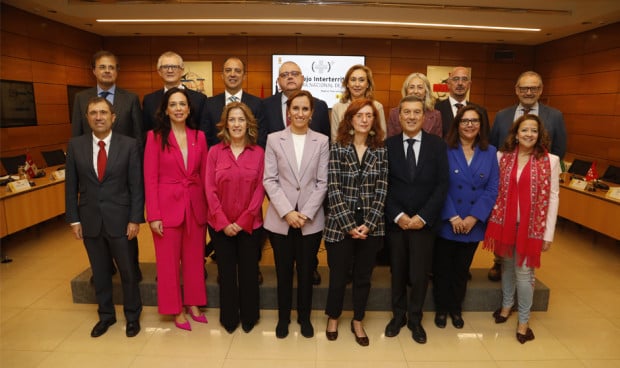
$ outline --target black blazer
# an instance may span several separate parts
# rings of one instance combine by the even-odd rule
[[[280,92],[263,100],[263,110],[264,122],[259,130],[259,138],[258,143],[261,147],[265,147],[268,134],[278,131],[283,130],[286,126],[282,116],[281,92]],[[314,131],[318,132],[330,137],[330,124],[327,104],[323,101],[314,97],[314,110],[309,127]]]
[[[439,101],[435,104],[435,109],[440,111],[442,119],[442,123],[443,137],[446,137],[447,133],[454,119],[454,115],[450,103],[450,101],[447,97],[445,100]],[[489,121],[487,112],[485,108],[481,106],[468,101],[467,100],[465,104],[478,106],[482,111],[487,121]]]
[[[447,146],[440,137],[422,131],[422,138],[415,176],[411,181],[406,160],[403,142],[403,134],[398,134],[387,139],[386,144],[388,155],[388,190],[385,207],[386,221],[386,227],[390,230],[401,230],[394,221],[397,215],[402,212],[411,217],[417,214],[426,221],[426,226],[436,230],[441,222],[440,214],[446,197],[449,183],[449,169],[447,155]]]
[[[113,133],[111,139],[108,155],[108,159],[103,181],[99,182],[93,163],[93,137],[89,134],[71,138],[67,150],[65,191],[66,219],[68,223],[81,222],[84,237],[94,237],[99,235],[103,225],[110,236],[121,237],[126,235],[128,222],[144,223],[144,194],[141,161],[136,139]]]
[[[138,96],[131,92],[116,87],[115,92],[113,105],[116,117],[113,127],[113,132],[119,133],[137,139],[142,149],[143,145],[142,118],[142,113]],[[79,136],[86,133],[92,133],[86,117],[88,102],[91,98],[97,96],[97,87],[92,87],[75,94],[71,121],[73,137]]]
[[[147,131],[152,130],[156,124],[156,114],[164,95],[164,89],[161,89],[144,96],[143,103],[143,133],[145,137]],[[186,87],[189,96],[192,109],[193,119],[197,128],[207,124],[203,122],[206,120],[206,106],[207,96],[201,93],[192,90]]]
[[[215,96],[208,98],[206,104],[206,118],[200,128],[205,134],[209,148],[220,142],[220,141],[217,137],[218,131],[216,126],[220,121],[222,112],[226,104],[224,92]],[[262,101],[259,97],[249,94],[244,91],[242,94],[241,102],[245,104],[249,107],[257,121],[259,132],[263,122],[263,106]]]

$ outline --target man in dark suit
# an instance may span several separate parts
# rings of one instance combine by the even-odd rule
[[[447,99],[439,101],[435,104],[435,109],[440,111],[442,118],[442,124],[443,138],[447,135],[448,130],[454,119],[459,108],[465,105],[474,104],[466,100],[466,98],[471,86],[471,80],[469,68],[458,66],[453,69],[448,78],[447,82],[449,90],[449,95]],[[483,112],[484,116],[488,119],[487,111],[483,107],[479,106]]]
[[[112,104],[103,97],[93,97],[87,105],[87,117],[92,133],[71,138],[67,150],[65,194],[66,212],[66,220],[70,223],[76,239],[83,239],[93,273],[98,308],[99,320],[90,333],[92,337],[102,336],[116,321],[115,310],[112,297],[112,273],[109,265],[113,258],[117,265],[121,276],[127,337],[136,336],[140,330],[139,319],[142,307],[136,267],[128,241],[138,235],[140,223],[144,222],[144,195],[141,162],[137,140],[117,133],[112,134],[112,127],[115,117]]]
[[[299,66],[295,62],[287,61],[282,64],[279,70],[279,76],[277,81],[281,91],[263,100],[263,104],[264,122],[263,127],[259,126],[259,137],[258,144],[264,148],[266,143],[267,135],[274,132],[282,130],[287,126],[286,109],[286,102],[289,96],[294,92],[302,89],[304,81],[304,77]],[[330,136],[330,125],[327,104],[323,101],[314,97],[314,112],[310,124],[310,129],[323,134]]]
[[[184,74],[184,65],[182,57],[178,54],[172,51],[167,51],[160,56],[157,63],[157,70],[164,83],[164,88],[153,92],[144,96],[143,103],[143,128],[144,134],[155,127],[156,123],[156,113],[159,108],[165,92],[169,89],[175,87],[186,88],[181,81]],[[192,115],[194,120],[198,126],[206,126],[206,106],[207,96],[203,94],[187,88],[188,93],[192,110]]]
[[[216,125],[220,121],[222,112],[225,106],[230,102],[239,101],[244,103],[249,107],[257,121],[260,130],[263,123],[262,100],[258,97],[250,94],[242,90],[243,84],[246,78],[245,65],[242,60],[236,57],[230,57],[224,62],[221,76],[225,86],[225,92],[206,99],[206,115],[205,126],[200,127],[205,133],[207,140],[208,146],[211,147],[220,141],[217,137],[218,131]]]
[[[92,133],[87,117],[87,109],[90,99],[97,96],[103,97],[113,105],[116,118],[113,128],[114,132],[137,139],[141,156],[143,150],[142,113],[138,96],[136,94],[117,87],[115,83],[118,75],[119,65],[118,60],[114,54],[108,51],[99,51],[93,55],[91,64],[93,73],[97,80],[97,86],[80,92],[75,95],[72,113],[72,136],[75,137]],[[142,275],[139,266],[139,248],[137,238],[130,240],[129,246],[132,252],[132,258],[138,273],[138,279],[142,281]],[[112,263],[110,266],[114,274],[116,270]]]
[[[291,123],[287,122],[286,105],[288,98],[292,93],[302,89],[304,81],[304,77],[299,66],[295,63],[291,61],[286,61],[279,68],[278,84],[281,91],[263,100],[263,109],[264,117],[262,126],[259,126],[259,135],[258,144],[264,148],[267,140],[267,136],[271,133],[283,130]],[[309,126],[311,130],[325,135],[329,138],[331,131],[327,104],[323,101],[313,96],[314,104],[314,111]],[[315,269],[313,273],[313,284],[318,286],[321,282],[321,277],[316,269],[318,266],[318,258],[316,258],[314,265]]]
[[[384,336],[391,337],[398,335],[402,326],[407,324],[415,341],[422,344],[426,342],[426,333],[421,324],[423,307],[428,285],[428,275],[432,268],[432,260],[435,231],[440,224],[440,213],[448,190],[449,172],[446,144],[441,138],[423,131],[424,111],[423,101],[414,96],[407,96],[402,99],[399,106],[399,118],[403,133],[386,139],[388,155],[388,190],[385,207],[387,243],[390,249],[390,257],[393,318],[386,327]],[[407,284],[412,287],[407,299]]]
[[[518,104],[506,108],[498,112],[495,118],[491,129],[489,141],[493,145],[499,149],[503,144],[508,135],[514,121],[525,114],[531,114],[539,116],[542,121],[550,140],[550,152],[562,159],[566,151],[567,143],[567,134],[562,113],[556,109],[540,103],[539,99],[543,91],[543,84],[541,76],[537,73],[533,71],[526,71],[519,76],[515,85],[515,92],[519,100]],[[494,281],[501,281],[501,259],[496,256],[494,262],[488,273],[489,280]]]

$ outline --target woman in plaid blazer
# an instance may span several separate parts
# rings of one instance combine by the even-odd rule
[[[351,323],[351,329],[358,344],[366,346],[370,343],[361,323],[363,319],[370,289],[370,281],[377,252],[382,245],[385,232],[383,207],[387,192],[387,152],[383,145],[384,133],[373,101],[369,99],[354,100],[345,112],[343,120],[339,124],[337,138],[331,147],[328,174],[328,188],[329,212],[324,233],[330,271],[329,288],[326,309],[328,320],[326,334],[328,340],[336,340],[338,333],[338,319],[342,312],[343,302],[349,271],[353,270],[353,299],[354,317]]]

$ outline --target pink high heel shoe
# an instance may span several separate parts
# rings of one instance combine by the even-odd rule
[[[180,323],[176,321],[176,318],[174,322],[174,323],[177,328],[188,331],[191,331],[192,329],[190,324],[189,321],[185,321],[184,323]]]
[[[194,321],[201,323],[208,323],[208,321],[205,315],[204,314],[196,315],[193,314],[191,308],[188,308],[188,310],[189,314]]]

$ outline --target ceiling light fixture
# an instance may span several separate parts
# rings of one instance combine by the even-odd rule
[[[495,26],[472,25],[456,24],[429,23],[407,22],[358,20],[316,19],[237,19],[233,18],[225,19],[215,19],[211,18],[195,19],[180,18],[178,19],[96,19],[100,23],[237,23],[250,24],[254,23],[267,24],[320,24],[343,25],[374,26],[389,26],[404,27],[427,28],[440,28],[463,29],[502,31],[533,32],[540,32],[540,28],[509,27]]]

